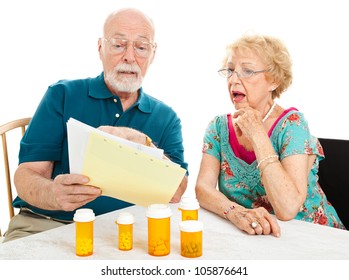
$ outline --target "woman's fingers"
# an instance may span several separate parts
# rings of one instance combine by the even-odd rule
[[[245,209],[236,214],[235,225],[244,231],[251,235],[267,235],[271,234],[277,237],[281,236],[280,235],[280,228],[275,217],[274,217],[262,207],[254,209]]]

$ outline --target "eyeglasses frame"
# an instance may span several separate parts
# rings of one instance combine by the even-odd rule
[[[136,50],[134,43],[136,42],[140,42],[144,44],[150,45],[152,50],[153,49],[154,49],[156,44],[145,41],[137,40],[130,40],[119,38],[103,38],[105,37],[101,38],[103,41],[107,41],[111,46],[112,44],[111,40],[116,40],[116,39],[120,40],[124,42],[126,42],[126,46],[122,53],[121,51],[120,54],[124,54],[127,50],[129,43],[131,43],[135,53],[138,57],[144,58],[148,58],[150,55],[150,54],[147,56],[143,56],[139,55],[137,51]]]
[[[225,68],[218,70],[219,75],[225,78],[229,78],[235,73],[239,79],[246,79],[250,78],[255,75],[261,73],[265,72],[269,72],[271,70],[269,69],[259,70],[255,71],[251,71],[251,75],[249,76],[243,77],[238,71],[232,70],[228,68]],[[227,76],[223,75],[222,76],[222,71],[226,71],[231,74]]]

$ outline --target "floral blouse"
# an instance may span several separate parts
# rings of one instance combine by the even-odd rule
[[[317,138],[313,137],[310,133],[307,122],[302,113],[293,108],[284,112],[274,124],[269,132],[270,139],[276,153],[278,154],[280,161],[288,156],[299,154],[316,154],[316,159],[308,176],[308,190],[306,199],[295,219],[301,220],[323,225],[331,226],[337,228],[345,229],[334,208],[328,201],[323,191],[319,185],[317,176],[319,161],[325,157],[321,146]],[[209,124],[205,132],[204,141],[203,152],[211,155],[218,159],[220,163],[220,172],[218,181],[219,189],[223,194],[231,200],[247,208],[252,208],[263,207],[271,213],[274,214],[272,207],[268,200],[265,190],[262,184],[259,171],[257,168],[257,162],[255,159],[249,164],[235,154],[229,140],[228,115],[221,115],[215,117]]]

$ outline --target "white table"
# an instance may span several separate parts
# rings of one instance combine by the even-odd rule
[[[0,244],[0,260],[52,260],[56,259],[65,260],[91,259],[96,260],[111,260],[115,259],[130,260],[157,260],[161,259],[168,260],[189,260],[180,255],[180,235],[178,226],[181,216],[176,204],[171,204],[173,215],[171,219],[171,252],[168,256],[160,257],[150,256],[147,252],[147,220],[145,216],[146,208],[138,206],[134,206],[99,216],[95,219],[94,238],[94,254],[89,257],[76,257],[75,252],[75,224],[71,224],[24,238]],[[197,259],[208,260],[334,260],[349,260],[349,231],[336,229],[328,227],[295,220],[284,222],[279,221],[281,229],[281,238],[270,236],[250,236],[239,230],[229,222],[204,209],[200,209],[199,218],[204,224],[203,239],[203,256]],[[127,211],[133,213],[136,219],[134,226],[134,248],[130,251],[120,251],[117,247],[117,227],[115,221],[119,211]]]

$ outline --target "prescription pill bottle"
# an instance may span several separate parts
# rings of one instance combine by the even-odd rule
[[[134,217],[131,213],[127,212],[121,212],[118,216],[116,222],[118,226],[118,247],[119,249],[124,251],[131,250],[133,247],[133,225],[135,221]]]
[[[146,215],[148,220],[148,253],[153,256],[164,256],[170,254],[170,219],[172,215],[171,209],[168,205],[164,204],[153,204],[147,207]]]
[[[73,219],[76,223],[76,256],[89,256],[93,254],[93,247],[94,229],[94,225],[95,215],[92,209],[83,208],[76,210]]]
[[[202,239],[203,223],[199,221],[191,220],[186,220],[188,221],[183,221],[179,223],[180,233],[181,255],[181,256],[189,258],[194,258],[202,256]]]
[[[196,198],[194,197],[182,197],[180,202],[179,205],[179,210],[181,211],[182,215],[182,221],[189,220],[198,220],[198,214],[200,206]]]

